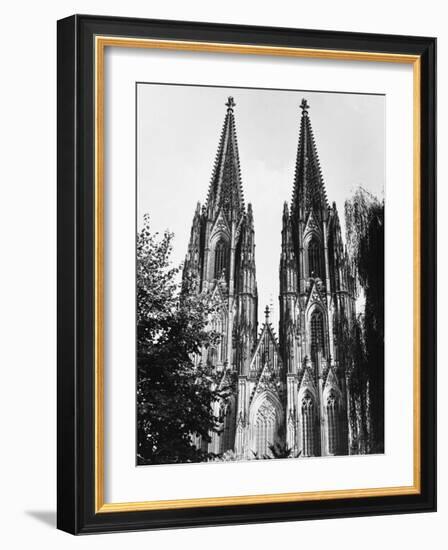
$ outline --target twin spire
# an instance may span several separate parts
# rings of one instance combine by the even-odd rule
[[[299,141],[296,159],[295,173],[291,212],[302,218],[306,212],[313,210],[318,217],[323,210],[328,208],[328,203],[315,142],[312,128],[308,112],[310,107],[306,100],[303,97],[300,107],[302,110]]]
[[[234,111],[235,103],[233,97],[229,97],[226,105],[227,109],[216,157],[207,200],[207,206],[218,209],[221,207],[229,219],[238,219],[240,215],[244,212],[244,199],[242,186],[239,156],[235,125]]]
[[[211,179],[205,208],[208,212],[208,219],[216,220],[219,213],[223,213],[228,222],[239,222],[243,216],[249,226],[243,225],[242,238],[247,239],[253,244],[253,228],[252,209],[250,204],[245,208],[234,112],[236,104],[233,97],[229,96],[226,104],[226,113],[220,137]],[[283,211],[282,258],[288,265],[292,261],[288,252],[292,246],[292,229],[293,219],[305,220],[308,213],[313,212],[317,219],[325,218],[328,205],[325,189],[309,115],[310,106],[304,97],[300,105],[301,110],[300,131],[295,168],[292,202],[290,212],[286,203]],[[268,306],[265,311],[266,322],[268,322],[270,312]],[[195,216],[200,220],[200,206]],[[249,254],[247,261],[255,261]]]
[[[227,110],[220,138],[208,194],[207,205],[217,209],[222,208],[229,219],[238,219],[245,209],[235,122],[234,109],[236,105],[233,97],[229,96],[226,104]],[[292,201],[290,212],[302,218],[306,212],[313,210],[319,218],[322,211],[328,209],[328,203],[316,146],[309,115],[310,106],[305,98],[303,98],[300,107],[302,111],[300,127],[300,133],[296,159]]]

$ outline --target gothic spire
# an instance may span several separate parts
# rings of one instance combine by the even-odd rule
[[[293,195],[292,200],[291,211],[297,215],[303,216],[312,209],[318,217],[321,211],[328,208],[326,193],[318,156],[309,115],[310,106],[303,97],[300,107],[302,111],[299,142],[298,146],[296,162]]]
[[[222,208],[229,219],[237,219],[244,210],[244,200],[242,186],[238,147],[236,133],[234,111],[235,103],[233,97],[229,97],[226,104],[227,110],[219,143],[207,199],[207,206],[215,211]]]

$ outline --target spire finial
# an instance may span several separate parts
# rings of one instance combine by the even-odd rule
[[[304,98],[303,97],[301,103],[300,108],[302,109],[302,113],[303,115],[307,114],[310,107],[306,99]]]
[[[234,99],[231,95],[230,97],[229,95],[228,100],[225,105],[227,106],[227,110],[229,111],[233,111],[233,109],[236,105],[235,101],[234,103]]]
[[[269,322],[270,310],[268,305],[266,305],[265,312],[265,322],[267,323]]]

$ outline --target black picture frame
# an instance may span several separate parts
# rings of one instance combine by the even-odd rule
[[[57,91],[58,137],[58,336],[57,432],[58,438],[57,503],[57,525],[59,529],[76,534],[134,530],[286,521],[436,511],[436,42],[436,38],[263,27],[77,15],[58,21],[58,87]],[[285,47],[412,55],[420,56],[421,84],[420,136],[421,296],[420,332],[421,336],[420,422],[421,430],[420,446],[421,474],[419,494],[362,497],[338,499],[153,510],[117,511],[97,513],[95,509],[95,382],[94,370],[95,352],[94,332],[95,288],[95,190],[94,43],[96,35]]]

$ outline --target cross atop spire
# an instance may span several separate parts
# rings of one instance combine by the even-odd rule
[[[225,105],[226,105],[228,109],[227,109],[228,111],[233,110],[233,109],[236,105],[235,101],[234,103],[234,99],[231,95],[230,97],[229,95],[228,100]]]
[[[310,107],[305,98],[302,98],[301,104],[300,107],[302,109],[302,113],[303,115],[308,114],[308,111]]]
[[[268,323],[269,323],[270,311],[270,309],[268,305],[266,305],[265,312],[265,322]]]

